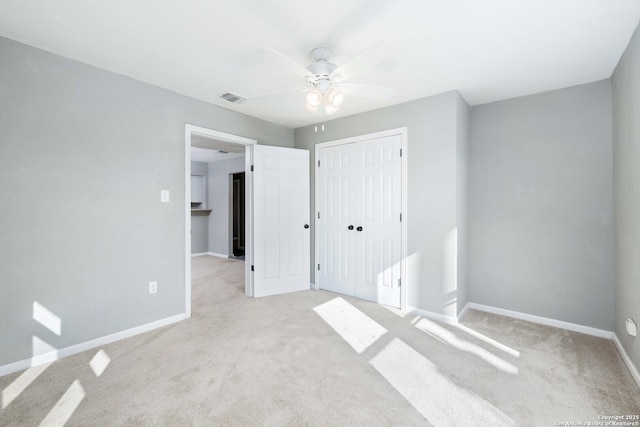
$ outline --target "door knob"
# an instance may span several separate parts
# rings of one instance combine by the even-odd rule
[[[353,225],[349,225],[348,228],[349,230],[353,230],[354,228],[354,226]]]
[[[358,231],[363,231],[363,227],[361,226],[359,226],[355,229]]]
[[[310,227],[309,224],[305,224],[304,227],[306,229],[308,229]]]

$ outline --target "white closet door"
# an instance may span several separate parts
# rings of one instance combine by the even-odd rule
[[[256,145],[253,152],[254,226],[254,296],[257,297],[309,289],[310,252],[309,205],[309,152],[305,150]]]
[[[400,308],[401,240],[402,236],[400,215],[401,211],[401,135],[365,140],[348,144],[320,148],[319,192],[319,250],[320,270],[318,275],[321,288]]]
[[[354,271],[355,231],[356,218],[353,181],[356,177],[352,169],[355,165],[353,159],[353,144],[347,144],[320,149],[320,180],[319,184],[320,198],[320,204],[319,208],[321,225],[318,239],[320,239],[319,270],[319,279],[321,288],[327,290],[353,296],[355,291]]]
[[[355,261],[356,297],[400,308],[401,218],[401,159],[400,155],[401,137],[397,135],[388,137],[369,140],[358,143],[356,160],[361,179],[356,180],[358,187],[354,195],[358,212],[356,230],[356,254]]]

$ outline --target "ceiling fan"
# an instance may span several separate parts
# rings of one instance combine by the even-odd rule
[[[312,50],[310,55],[314,62],[305,67],[279,52],[270,48],[259,49],[257,52],[265,57],[276,60],[286,69],[305,80],[306,86],[280,92],[248,98],[239,97],[250,100],[292,91],[307,92],[305,108],[312,113],[317,113],[322,106],[327,114],[333,114],[340,108],[344,101],[346,95],[378,99],[387,99],[395,95],[395,89],[379,86],[346,82],[351,78],[368,69],[384,62],[395,60],[395,55],[391,47],[385,42],[380,42],[360,53],[338,66],[331,62],[332,51],[324,47],[319,47]],[[231,99],[235,94],[227,93],[220,96],[232,102],[238,102]]]

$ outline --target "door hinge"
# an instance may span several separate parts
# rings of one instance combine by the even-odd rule
[[[253,273],[254,269],[254,265],[251,265],[251,270]]]
[[[401,279],[398,279],[398,287],[401,287]]]
[[[317,269],[319,272],[320,270],[320,264],[318,264]]]
[[[251,165],[250,170],[253,171],[254,171],[254,165]]]
[[[320,212],[317,213],[317,218],[320,219]]]
[[[402,149],[400,149],[400,157],[402,157]]]
[[[400,222],[402,222],[402,213],[400,213]]]
[[[320,160],[318,160],[317,163],[318,169],[320,166]]]

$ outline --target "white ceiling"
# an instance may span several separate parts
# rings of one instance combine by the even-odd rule
[[[224,160],[236,157],[240,157],[244,156],[243,154],[231,153],[223,153],[217,150],[213,149],[207,149],[203,148],[191,147],[191,161],[203,162],[204,163],[209,163],[217,161]]]
[[[457,89],[471,106],[580,84],[610,77],[640,18],[640,0],[325,0],[318,2],[295,0],[135,0],[108,2],[77,0],[1,0],[0,5],[0,35],[18,41],[183,94],[292,128],[353,114]],[[291,93],[233,105],[219,98],[220,93],[231,91],[248,97],[303,86],[304,82],[256,54],[257,48],[272,47],[306,66],[310,63],[309,52],[320,45],[334,50],[333,61],[338,64],[382,40],[394,47],[402,62],[391,70],[373,69],[354,78],[353,82],[383,85],[398,90],[390,100],[368,100],[349,96],[340,111],[332,116],[314,115],[303,109],[304,93]]]
[[[244,156],[245,152],[245,146],[240,144],[236,144],[192,134],[191,139],[191,160],[200,162],[209,163],[216,161],[229,159],[231,158]]]

